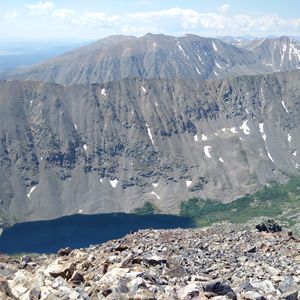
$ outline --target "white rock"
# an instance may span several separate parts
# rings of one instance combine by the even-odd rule
[[[198,293],[200,292],[200,288],[195,284],[190,284],[181,289],[177,292],[178,298],[181,300],[187,299],[186,297],[190,295],[195,295],[193,294]]]

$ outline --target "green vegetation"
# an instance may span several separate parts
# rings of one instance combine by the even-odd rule
[[[263,186],[259,191],[252,195],[247,195],[230,203],[224,204],[210,199],[204,200],[200,198],[193,198],[181,203],[181,207],[180,215],[192,217],[196,220],[199,227],[211,225],[210,224],[224,220],[230,220],[235,223],[240,223],[245,222],[255,217],[263,216],[276,217],[280,218],[283,221],[288,221],[290,225],[294,225],[293,217],[286,214],[283,217],[282,213],[289,211],[300,216],[300,177],[290,176],[290,181],[286,184],[281,184],[274,181],[270,181],[270,187]]]
[[[135,214],[142,215],[152,214],[154,213],[156,209],[154,205],[149,202],[146,202],[143,207],[139,208],[136,208],[134,212]]]

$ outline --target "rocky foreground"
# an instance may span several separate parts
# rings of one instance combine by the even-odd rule
[[[29,300],[45,299],[49,300],[86,299],[178,299],[183,300],[212,299],[216,300],[235,299],[297,299],[300,288],[300,240],[289,232],[267,232],[281,230],[277,224],[270,220],[266,223],[262,223],[250,230],[244,230],[224,223],[204,229],[142,230],[129,234],[118,240],[112,240],[102,244],[74,250],[68,248],[59,250],[58,254],[42,255],[35,259],[25,256],[17,261],[4,254],[0,256],[0,299],[14,299]]]

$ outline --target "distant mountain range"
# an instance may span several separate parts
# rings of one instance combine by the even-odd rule
[[[25,70],[20,69],[8,74],[3,78],[10,79],[44,81],[53,82],[68,85],[73,84],[96,83],[112,81],[133,77],[154,78],[196,78],[207,80],[243,75],[263,74],[278,71],[294,69],[300,67],[300,44],[296,41],[286,37],[272,39],[254,40],[244,44],[243,48],[234,46],[217,39],[205,38],[194,35],[185,35],[179,38],[163,35],[148,34],[138,38],[131,36],[113,36],[102,39],[94,43],[81,47],[45,61]]]

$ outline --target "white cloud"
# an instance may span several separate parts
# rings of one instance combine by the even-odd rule
[[[217,9],[220,11],[225,14],[229,11],[230,6],[228,4],[224,4],[224,5]]]
[[[76,14],[74,10],[70,9],[63,9],[59,10],[56,10],[50,15],[54,18],[56,18],[60,20],[71,20],[75,17],[76,19]]]
[[[115,32],[122,32],[128,34],[135,34],[139,35],[147,32],[177,35],[185,33],[193,33],[201,35],[216,35],[229,34],[233,35],[248,34],[259,35],[276,34],[290,32],[298,33],[300,29],[300,19],[295,19],[285,20],[278,17],[266,14],[258,16],[242,15],[229,15],[230,6],[226,4],[218,8],[219,13],[200,13],[192,9],[184,9],[176,7],[167,10],[144,12],[129,14],[108,16],[102,12],[84,12],[79,14],[72,9],[56,9],[54,3],[48,1],[44,3],[40,2],[33,5],[27,5],[30,11],[30,14],[53,18],[58,21],[63,21],[74,27],[90,29],[103,28],[115,28]],[[145,5],[156,3],[153,1],[138,1],[134,3]]]
[[[26,5],[30,10],[30,14],[37,15],[44,15],[48,14],[54,10],[54,4],[55,3],[46,1],[48,2],[42,3],[40,0],[39,3],[32,5]]]
[[[64,21],[69,24],[77,27],[90,29],[95,28],[110,28],[116,26],[120,17],[120,16],[116,15],[109,17],[104,13],[92,13],[84,12],[84,14],[80,16],[72,9],[60,9],[56,10],[53,2],[48,2],[42,3],[41,1],[34,5],[26,5],[30,10],[30,14],[47,16],[57,20]]]
[[[8,12],[3,16],[1,17],[4,19],[8,21],[12,21],[16,19],[17,15],[18,14],[14,11],[10,12]]]
[[[230,5],[226,4],[219,8],[222,14],[210,13],[199,13],[194,10],[190,9],[173,8],[168,10],[153,12],[145,12],[133,14],[127,14],[127,17],[133,21],[138,21],[142,23],[150,23],[157,28],[161,28],[167,31],[171,29],[180,30],[184,30],[188,32],[210,31],[219,32],[230,32],[231,34],[235,34],[251,32],[256,33],[273,32],[288,31],[286,30],[296,31],[300,29],[300,19],[283,20],[275,16],[265,15],[258,17],[253,17],[245,15],[228,16],[229,6]]]

